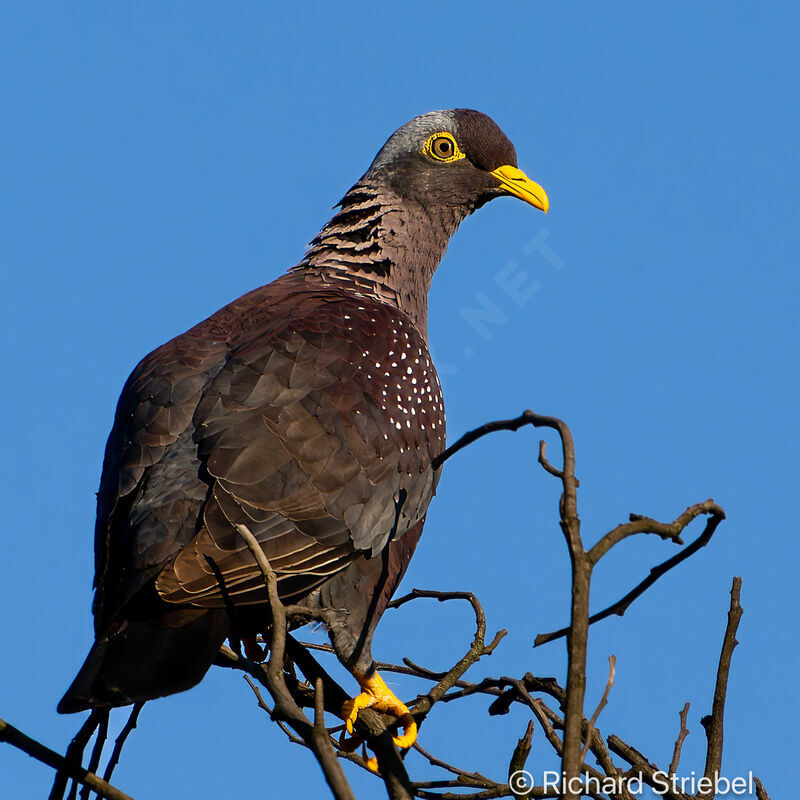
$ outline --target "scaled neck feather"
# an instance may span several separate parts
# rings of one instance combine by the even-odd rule
[[[303,260],[294,269],[341,279],[345,282],[357,282],[359,288],[372,287],[370,293],[383,302],[389,302],[404,311],[425,335],[427,326],[427,297],[433,275],[446,249],[449,239],[465,215],[464,211],[452,206],[433,206],[422,201],[400,198],[385,187],[373,186],[362,182],[353,187],[342,200],[338,211],[311,242]]]

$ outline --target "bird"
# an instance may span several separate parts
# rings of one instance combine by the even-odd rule
[[[93,613],[95,640],[82,667],[58,705],[59,713],[125,706],[187,690],[201,681],[226,638],[253,645],[256,634],[268,635],[269,607],[264,577],[240,532],[242,525],[253,535],[274,571],[280,600],[323,612],[333,650],[361,687],[341,711],[350,732],[359,709],[368,706],[397,717],[403,732],[394,739],[399,748],[412,745],[417,734],[413,718],[377,672],[371,651],[374,632],[415,551],[440,474],[433,462],[446,447],[444,402],[427,337],[428,289],[451,236],[467,216],[495,197],[514,196],[547,213],[550,202],[543,188],[518,168],[514,145],[489,115],[460,108],[422,114],[393,132],[362,177],[346,193],[301,260],[275,280],[240,297],[145,357],[134,369],[121,392],[106,448],[97,500]]]

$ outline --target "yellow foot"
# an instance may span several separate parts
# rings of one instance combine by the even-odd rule
[[[375,672],[370,678],[360,678],[356,676],[363,691],[354,698],[345,702],[342,708],[342,716],[346,723],[347,732],[353,734],[354,724],[360,709],[370,707],[380,712],[396,716],[403,727],[403,735],[393,738],[394,744],[399,748],[403,749],[411,747],[417,739],[417,726],[407,706],[403,703],[393,694],[379,674]]]

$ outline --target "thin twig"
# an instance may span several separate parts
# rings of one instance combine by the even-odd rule
[[[672,759],[670,763],[669,770],[669,775],[675,775],[679,766],[682,748],[683,744],[689,733],[687,725],[688,714],[690,707],[690,703],[686,702],[683,708],[679,713],[680,725],[680,730],[677,738],[675,742]]]
[[[497,632],[493,640],[486,646],[485,641],[486,624],[484,610],[474,594],[467,592],[443,592],[415,589],[408,594],[391,602],[388,607],[397,608],[410,601],[422,598],[431,598],[443,602],[450,600],[466,600],[471,604],[476,620],[476,632],[467,653],[442,677],[440,681],[423,696],[418,698],[414,705],[414,715],[419,725],[432,708],[456,683],[471,665],[485,655],[490,655],[507,632],[503,629]]]
[[[269,599],[271,620],[271,637],[269,658],[266,667],[267,686],[275,703],[273,714],[287,721],[313,752],[322,769],[327,783],[336,800],[355,800],[355,796],[329,743],[321,741],[312,724],[295,702],[286,684],[283,669],[287,630],[287,624],[285,610],[279,596],[276,576],[257,540],[246,526],[240,524],[235,526],[250,550],[259,567],[265,582]]]
[[[757,800],[770,800],[769,796],[763,785],[758,777],[754,775],[753,779],[755,784],[756,794]]]
[[[518,741],[515,747],[509,762],[508,773],[508,781],[510,788],[512,783],[512,777],[516,774],[521,772],[525,767],[532,748],[532,739],[534,731],[534,724],[533,720],[529,720],[525,731],[523,735]],[[523,798],[523,795],[518,796]]]
[[[65,759],[80,768],[85,748],[100,723],[101,714],[99,710],[93,709],[71,741],[66,751]],[[59,769],[56,774],[48,800],[62,800],[67,787],[69,776],[66,771]]]
[[[105,708],[100,711],[100,720],[95,741],[87,768],[90,773],[97,773],[103,748],[107,738],[108,733],[109,709]],[[80,793],[81,800],[89,800],[89,796],[91,792],[91,788],[83,784]],[[73,778],[73,783],[72,792],[77,791],[78,782]]]
[[[439,469],[443,463],[458,452],[482,437],[494,432],[506,430],[515,431],[528,424],[534,424],[533,419],[534,415],[532,411],[526,410],[518,418],[489,422],[461,436],[457,441],[438,456],[433,459],[432,464],[433,469]]]
[[[581,761],[584,763],[592,743],[592,734],[597,720],[600,714],[607,704],[610,692],[614,685],[615,670],[616,664],[616,656],[612,654],[609,658],[609,673],[604,692],[600,701],[596,709],[588,723],[588,728],[585,735],[586,739],[584,746],[581,752]]]
[[[145,703],[142,701],[133,704],[132,711],[126,724],[118,736],[115,741],[115,745],[103,776],[103,780],[110,781],[112,774],[120,759],[123,746],[131,732],[136,728],[139,715]]]
[[[701,719],[708,741],[704,776],[713,780],[719,773],[722,759],[724,716],[728,679],[733,651],[737,644],[736,634],[743,611],[740,602],[742,579],[738,576],[733,578],[727,624],[720,656],[711,715]],[[714,797],[713,790],[698,792],[697,797],[702,799]]]
[[[63,773],[69,778],[74,778],[82,784],[87,785],[101,797],[107,800],[132,800],[131,797],[87,770],[71,761],[23,733],[0,718],[0,742],[6,742],[39,761]]]
[[[617,755],[625,759],[633,768],[633,773],[638,779],[640,775],[642,781],[653,788],[658,789],[661,795],[669,800],[689,800],[688,796],[670,783],[665,790],[664,786],[663,773],[656,764],[652,763],[638,750],[625,742],[615,735],[610,735],[608,739],[608,745],[610,750]]]
[[[594,564],[618,543],[631,536],[641,534],[655,534],[666,540],[671,540],[682,545],[680,536],[684,529],[697,517],[703,514],[719,517],[719,521],[725,518],[725,512],[713,500],[709,500],[690,506],[671,523],[664,523],[648,517],[632,513],[628,522],[617,526],[603,536],[589,551],[589,556]]]
[[[725,518],[725,512],[720,508],[718,513],[713,513],[706,522],[705,528],[701,535],[678,553],[661,563],[651,568],[649,575],[623,597],[600,612],[589,617],[590,626],[612,615],[623,616],[632,603],[654,584],[660,578],[708,544],[718,526]],[[558,630],[537,635],[534,641],[534,648],[568,635],[569,628],[565,627]]]
[[[426,750],[418,743],[418,742],[412,747],[428,760],[429,764],[443,769],[455,775],[459,778],[459,785],[466,785],[477,786],[490,789],[489,785],[495,783],[480,773],[468,771],[455,766],[435,756]],[[415,787],[420,783],[414,783]]]
[[[563,472],[552,465],[548,460],[546,456],[546,440],[540,440],[539,445],[539,449],[538,462],[548,473],[560,479],[563,479]]]

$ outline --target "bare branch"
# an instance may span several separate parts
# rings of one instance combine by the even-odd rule
[[[410,593],[389,603],[389,607],[396,608],[412,600],[423,598],[432,598],[442,602],[459,599],[466,600],[472,605],[476,620],[476,632],[469,650],[441,679],[425,696],[418,698],[414,705],[414,715],[419,725],[430,710],[456,683],[469,667],[485,655],[490,655],[507,632],[503,630],[498,631],[488,647],[485,643],[486,621],[482,607],[474,594],[467,592],[441,592],[413,589]]]
[[[551,678],[538,678],[527,672],[522,678],[485,678],[476,684],[461,680],[467,668],[492,651],[506,633],[503,629],[486,645],[486,618],[477,597],[468,592],[440,592],[415,589],[388,604],[395,609],[415,599],[465,600],[471,604],[476,622],[474,639],[464,656],[448,671],[433,671],[404,657],[404,665],[377,663],[379,670],[405,674],[435,683],[428,692],[409,704],[419,725],[437,702],[450,702],[477,693],[493,697],[489,714],[506,714],[514,703],[523,703],[538,722],[547,741],[561,760],[565,778],[586,776],[601,781],[606,776],[618,779],[617,788],[607,794],[613,800],[634,800],[625,779],[639,776],[654,788],[663,790],[662,771],[631,745],[612,735],[606,743],[596,724],[614,685],[615,657],[609,657],[609,677],[597,708],[588,721],[582,712],[586,686],[586,654],[589,625],[613,613],[620,615],[661,576],[695,553],[708,542],[726,513],[711,500],[691,506],[670,524],[636,514],[604,535],[587,553],[582,540],[577,505],[574,444],[570,430],[563,421],[526,411],[518,418],[493,422],[467,433],[433,463],[435,467],[481,437],[498,430],[517,430],[526,425],[555,429],[561,439],[563,467],[557,468],[546,457],[546,442],[539,442],[539,463],[546,472],[561,481],[560,524],[569,552],[572,568],[571,628],[537,636],[536,645],[567,634],[568,663],[566,689]],[[377,757],[368,764],[343,742],[333,743],[329,735],[342,727],[325,728],[325,710],[339,715],[346,693],[313,657],[311,650],[333,653],[332,646],[297,642],[288,633],[287,620],[322,619],[321,613],[301,605],[283,606],[278,598],[277,578],[252,534],[243,526],[238,526],[263,574],[272,606],[272,640],[268,664],[262,666],[223,647],[216,663],[240,669],[269,689],[276,704],[271,710],[263,701],[256,684],[248,680],[260,704],[294,741],[313,750],[328,777],[322,754],[374,770],[375,762],[391,799],[408,800],[413,796],[435,800],[480,800],[513,795],[512,787],[442,760],[416,744],[415,749],[435,766],[450,773],[447,779],[411,783],[391,735],[396,721],[369,708],[361,710],[356,723],[359,739],[367,741]],[[709,516],[702,534],[673,557],[652,568],[649,576],[613,605],[598,614],[589,617],[589,592],[594,565],[618,543],[636,534],[653,534],[680,543],[683,530],[702,513]],[[707,770],[719,767],[725,686],[736,632],[731,632],[734,592],[721,659],[712,715],[704,721],[709,737]],[[531,751],[534,725],[531,719],[523,737],[514,745],[509,762],[509,774],[522,770]],[[681,726],[669,770],[674,776],[687,734],[688,703],[681,712]],[[560,705],[562,717],[531,692],[547,694]],[[573,800],[581,796],[601,797],[589,787],[583,787],[584,795],[567,790],[563,800]],[[559,792],[534,786],[526,797],[556,796]],[[689,800],[683,792],[671,786],[664,796],[674,800]],[[620,756],[631,766],[627,769],[616,765],[610,753]],[[759,800],[769,800],[760,782],[756,781]],[[599,770],[585,764],[590,752],[597,760]],[[313,725],[300,709],[313,707]],[[297,679],[294,665],[301,671],[308,684]]]
[[[275,573],[254,536],[245,525],[236,525],[237,530],[248,546],[264,578],[268,594],[272,620],[270,652],[266,668],[267,687],[275,703],[273,714],[287,721],[314,753],[323,771],[326,780],[336,800],[355,800],[355,797],[329,741],[322,742],[313,725],[294,701],[284,678],[283,668],[287,631],[286,612],[278,594],[277,581]]]
[[[450,785],[479,787],[480,788],[494,788],[498,784],[480,773],[467,771],[457,767],[433,755],[416,742],[414,748],[432,765],[443,769],[457,776],[458,780],[454,783],[449,781],[439,783]],[[421,783],[414,783],[415,788],[420,787]],[[426,788],[433,788],[430,783]]]
[[[769,796],[760,780],[757,776],[754,776],[754,781],[756,790],[756,794],[757,800],[770,800]]]
[[[641,534],[655,534],[666,540],[670,540],[683,545],[680,536],[684,529],[697,517],[703,514],[708,514],[719,517],[719,521],[725,518],[725,511],[710,499],[689,507],[671,523],[664,523],[645,516],[631,514],[629,522],[617,526],[602,537],[589,551],[589,556],[594,564],[618,543],[631,536]]]
[[[539,445],[539,449],[538,462],[548,473],[560,479],[563,479],[563,472],[552,465],[546,457],[546,440],[540,440]]]
[[[661,772],[656,764],[652,763],[640,752],[623,741],[618,736],[612,735],[608,737],[608,745],[610,750],[624,759],[633,767],[636,774],[641,776],[643,781],[652,787],[660,790],[662,796],[671,800],[689,800],[688,796],[670,785],[664,791],[664,781],[656,773]]]
[[[718,526],[725,518],[725,512],[718,507],[706,522],[705,528],[701,535],[677,554],[652,568],[648,576],[623,597],[600,612],[593,615],[589,618],[589,623],[593,624],[613,615],[623,616],[632,603],[656,582],[668,572],[690,557],[700,549],[708,544]],[[537,635],[534,641],[534,648],[567,635],[569,628],[562,628],[558,630]]]
[[[612,654],[609,658],[609,673],[604,692],[600,701],[595,711],[589,721],[585,736],[586,740],[581,755],[581,761],[584,763],[592,742],[592,734],[597,720],[600,714],[607,704],[610,692],[614,685],[616,661],[616,656]]]
[[[533,720],[529,720],[524,734],[518,741],[515,747],[510,760],[508,770],[508,781],[510,787],[512,782],[512,776],[522,771],[525,767],[532,748],[532,739],[534,731],[534,725]]]
[[[722,758],[724,716],[728,679],[733,651],[737,644],[736,634],[743,611],[740,602],[742,579],[738,576],[733,578],[728,619],[719,662],[711,715],[701,719],[708,741],[704,777],[713,779],[719,774]],[[697,798],[711,798],[714,794],[713,790],[698,793]]]
[[[494,432],[506,430],[515,432],[525,425],[534,424],[533,420],[535,416],[532,411],[526,410],[518,418],[489,422],[465,434],[432,461],[432,465],[434,469],[440,468],[444,462],[461,450],[484,436]]]
[[[95,741],[87,768],[90,773],[97,773],[102,751],[106,741],[108,733],[109,709],[105,709],[99,710],[100,720]],[[80,793],[80,800],[89,800],[89,796],[91,791],[90,787],[83,784]],[[77,790],[78,783],[74,778],[70,793],[70,797],[74,797]]]
[[[533,425],[537,427],[548,427],[557,431],[561,440],[563,465],[560,474],[562,492],[559,505],[560,513],[560,526],[568,547],[572,570],[572,583],[570,617],[570,629],[567,639],[568,656],[563,741],[562,770],[568,782],[578,777],[583,761],[581,755],[581,739],[586,680],[586,662],[589,622],[589,598],[593,563],[589,558],[582,543],[577,505],[577,491],[579,483],[575,475],[575,454],[573,438],[569,427],[559,418],[534,415]],[[565,800],[578,800],[580,795],[568,790],[564,796]]]
[[[680,725],[680,730],[674,746],[673,755],[669,768],[669,775],[675,775],[679,765],[683,743],[689,734],[687,723],[688,714],[690,707],[690,703],[686,702],[683,708],[679,713]]]
[[[84,751],[100,722],[101,712],[93,709],[71,741],[65,755],[65,759],[77,766],[81,765]],[[59,769],[56,774],[48,800],[61,800],[65,793],[69,776],[66,771]]]
[[[122,749],[130,733],[136,728],[139,715],[145,703],[143,702],[138,702],[133,704],[132,710],[128,720],[116,739],[112,753],[103,776],[103,779],[109,782],[115,768],[119,762],[121,755]]]
[[[84,768],[29,737],[0,718],[0,742],[6,742],[39,761],[63,773],[68,777],[74,779],[83,785],[87,785],[101,797],[110,800],[132,800],[131,797]]]

